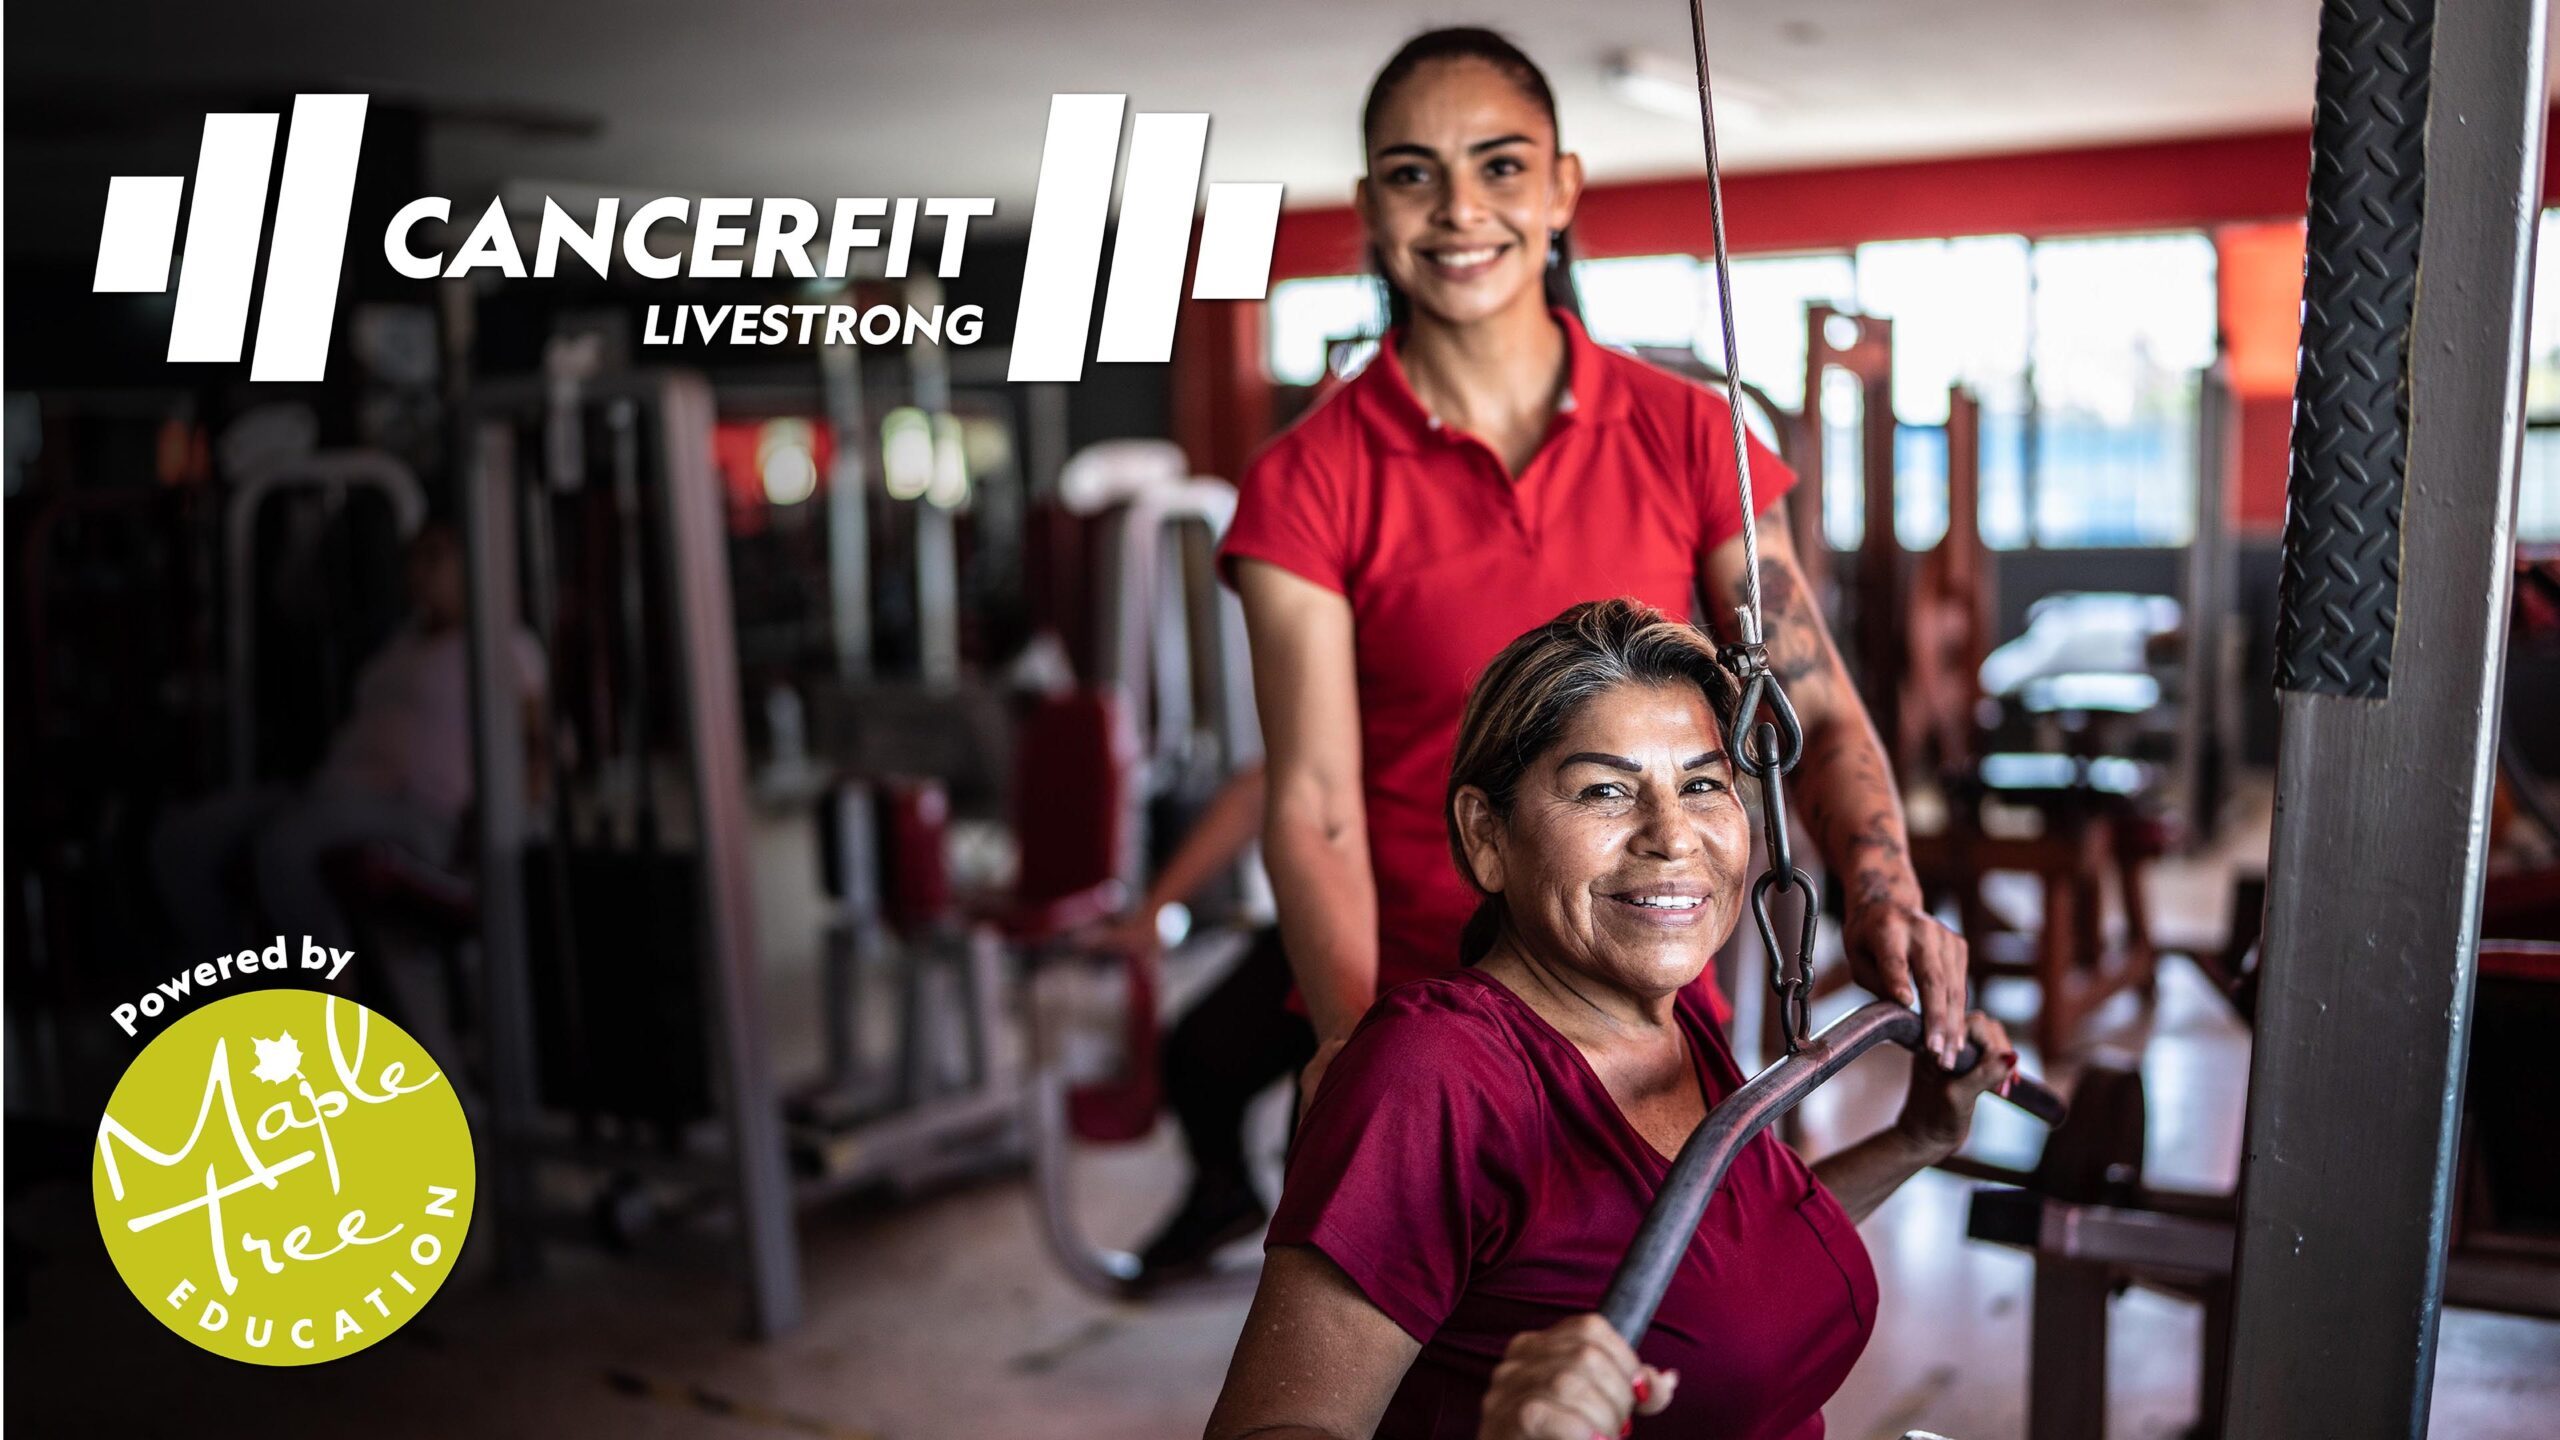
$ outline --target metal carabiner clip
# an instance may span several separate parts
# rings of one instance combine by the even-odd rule
[[[1755,881],[1749,898],[1769,966],[1771,987],[1779,1002],[1790,1054],[1809,1038],[1812,967],[1820,913],[1819,892],[1811,876],[1793,863],[1783,777],[1786,764],[1779,732],[1773,724],[1765,720],[1754,726],[1746,750],[1761,793],[1764,840],[1769,865]],[[1792,889],[1802,898],[1803,910],[1800,932],[1792,952],[1781,946],[1769,907],[1770,892],[1782,888]],[[1783,691],[1773,683],[1765,691],[1783,707]]]
[[[1779,1000],[1787,1051],[1794,1054],[1810,1037],[1811,969],[1820,915],[1819,897],[1812,878],[1801,868],[1767,869],[1753,884],[1750,899],[1752,914],[1770,964],[1772,990]],[[1791,954],[1781,945],[1769,904],[1771,892],[1783,888],[1796,890],[1802,899],[1802,916],[1797,944]]]
[[[1755,718],[1765,705],[1771,719],[1760,728],[1774,724],[1779,743],[1775,755],[1764,755],[1757,744],[1737,746],[1736,764],[1744,773],[1759,781],[1792,772],[1801,759],[1805,741],[1801,722],[1783,688],[1769,668],[1759,646],[1751,646],[1749,657],[1734,668],[1744,688],[1731,731],[1736,738],[1752,734]]]

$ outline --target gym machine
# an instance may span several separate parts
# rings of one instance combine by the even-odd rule
[[[243,786],[257,780],[259,657],[255,649],[261,523],[271,507],[309,506],[312,537],[339,523],[359,498],[370,494],[387,507],[395,539],[406,542],[423,524],[426,508],[422,488],[408,466],[384,452],[360,450],[322,451],[268,463],[236,478],[224,515],[224,550],[228,732],[232,781]],[[318,682],[332,692],[352,666],[332,650]]]
[[[698,375],[662,373],[589,378],[567,393],[539,378],[481,388],[470,397],[464,505],[476,754],[489,1105],[485,1121],[501,1274],[520,1279],[539,1269],[534,1168],[549,1159],[719,1179],[736,1216],[751,1333],[775,1336],[798,1322],[800,1298],[789,1178],[765,1054],[747,856],[749,818],[723,522],[712,456],[713,397]],[[555,778],[551,815],[535,816],[525,794],[523,714],[511,652],[527,597],[556,676],[576,657],[597,666],[614,701],[591,716],[562,705],[552,744],[574,726],[592,749]],[[562,615],[550,582],[561,550],[584,566],[590,612]],[[657,1146],[600,1138],[604,1120],[657,1130]],[[674,750],[683,802],[662,801],[661,749]],[[546,1099],[580,1112],[579,1134],[564,1135],[543,1116]],[[694,1145],[701,1119],[717,1119],[717,1144]]]
[[[2037,1264],[2030,1354],[2031,1440],[2086,1440],[2101,1433],[2109,1298],[2131,1285],[2185,1299],[2204,1309],[2196,1435],[2204,1440],[2221,1433],[2230,1340],[2236,1194],[2159,1189],[2144,1184],[2144,1093],[2139,1073],[2101,1063],[2082,1070],[2074,1094],[2072,1120],[2054,1136],[2032,1176],[1963,1158],[1944,1167],[1973,1179],[2019,1188],[1976,1193],[1968,1233],[2028,1252]],[[2560,1003],[2560,869],[2489,870],[2480,918],[2482,941],[2477,1012],[2456,1161],[2453,1237],[2446,1258],[2443,1304],[2482,1311],[2560,1319],[2560,1185],[2542,1129],[2560,1101],[2541,1050]],[[2234,883],[2233,932],[2223,955],[2193,957],[2245,1023],[2255,1022],[2263,973],[2256,962],[2269,884],[2261,874]],[[2541,583],[2530,560],[2520,560],[2514,662],[2539,636],[2528,589]],[[2501,776],[2531,783],[2509,734],[2498,747]]]
[[[1913,834],[1914,866],[1931,898],[1955,901],[1979,979],[2015,975],[2035,980],[2043,993],[2034,1039],[2049,1064],[2059,1054],[2077,1021],[2120,989],[2150,990],[2154,961],[2144,905],[2144,867],[2162,844],[2142,801],[2149,787],[2149,770],[2088,743],[2105,737],[2082,713],[2118,703],[2114,688],[2054,684],[1999,698],[2064,732],[2056,753],[1993,753],[1985,710],[1995,635],[1996,562],[1980,531],[1981,405],[1969,388],[1951,387],[1947,428],[1947,530],[1936,545],[1916,554],[1905,550],[1898,535],[1890,322],[1813,305],[1808,311],[1807,404],[1796,429],[1804,489],[1789,514],[1800,545],[1827,554],[1820,516],[1836,438],[1822,411],[1822,388],[1836,380],[1857,387],[1857,472],[1864,524],[1836,598],[1861,692],[1899,778],[1934,782],[1945,819],[1936,831]],[[2043,891],[2043,915],[2031,932],[2001,916],[1983,895],[1982,876],[1999,870],[2033,875]],[[1998,832],[1982,813],[1992,803],[2034,812],[2041,823],[2032,837]],[[2126,938],[2110,944],[2101,907],[2108,887],[2121,896]],[[1847,983],[1837,972],[1816,977],[1817,999]],[[1764,1022],[1763,1054],[1773,1037]]]
[[[1850,556],[1830,608],[1835,633],[1845,639],[1864,704],[1897,769],[1909,763],[1900,716],[1905,647],[1900,621],[1905,563],[1896,530],[1896,426],[1892,398],[1892,321],[1816,305],[1808,306],[1804,404],[1790,456],[1798,474],[1798,495],[1789,509],[1790,532],[1809,585],[1817,596],[1832,594],[1834,557],[1826,525],[1834,469],[1824,397],[1831,375],[1838,374],[1857,391],[1857,451],[1842,468],[1855,467],[1863,521],[1859,548]]]
[[[1970,1203],[1967,1236],[2025,1251],[2035,1259],[2030,1303],[2028,1440],[2104,1440],[2109,1301],[2131,1285],[2189,1301],[2202,1307],[2197,1423],[2189,1433],[2202,1440],[2226,1434],[2238,1195],[2150,1187],[2144,1181],[2146,1104],[2139,1071],[2092,1063],[2077,1077],[2069,1120],[2053,1133],[2032,1173],[1961,1159],[1945,1168],[2007,1188],[1977,1190]],[[2560,1195],[2539,1130],[2560,1098],[2539,1056],[2540,1037],[2560,1011],[2560,947],[2545,941],[2483,941],[2480,957],[2481,1019],[2465,1109],[2453,1240],[2444,1260],[2443,1305],[2554,1320],[2560,1314]]]
[[[1204,772],[1220,778],[1260,753],[1240,605],[1209,573],[1210,555],[1234,514],[1234,491],[1223,483],[1166,472],[1153,483],[1098,488],[1127,493],[1104,517],[1100,651],[1105,696],[1129,698],[1150,723],[1132,728],[1127,760],[1105,768],[1134,838],[1147,811],[1174,810]],[[1035,1063],[1029,1112],[1035,1201],[1044,1238],[1069,1278],[1094,1293],[1121,1298],[1141,1275],[1137,1257],[1090,1238],[1074,1201],[1075,1152],[1081,1147],[1126,1144],[1153,1134],[1162,1102],[1158,1061],[1163,983],[1152,954],[1110,953],[1068,946],[1049,949],[1035,973],[1030,1008]],[[1253,1268],[1213,1272],[1181,1287],[1185,1292],[1250,1287]],[[1219,952],[1191,956],[1217,965],[1232,958],[1234,936],[1215,935],[1206,942]],[[1135,853],[1124,876],[1136,877]]]
[[[2277,650],[2282,727],[2264,950],[2248,1005],[2255,1031],[2242,1176],[2237,1196],[2195,1207],[2139,1189],[2138,1146],[2098,1147],[2078,1175],[2100,1194],[1978,1198],[1971,1227],[2038,1253],[2032,1440],[2072,1440],[2102,1434],[2106,1294],[2127,1279],[2200,1293],[2206,1301],[2204,1433],[2409,1437],[2426,1433],[2440,1310],[2447,1302],[2550,1316],[2560,1308],[2546,1139],[2550,1097],[2512,1094],[2517,1076],[2548,1082],[2547,1034],[2560,967],[2548,947],[2480,940],[2522,417],[2522,338],[2544,124],[2545,6],[2515,1],[2464,7],[2343,0],[2322,13],[2302,349]],[[2420,290],[2420,271],[2466,275],[2465,286]],[[2500,1172],[2540,1184],[2499,1196]]]
[[[380,450],[327,450],[261,461],[236,476],[224,516],[223,551],[227,731],[232,784],[247,787],[275,774],[281,749],[286,770],[302,769],[301,743],[324,737],[343,714],[346,687],[363,662],[361,627],[368,617],[360,597],[330,593],[313,639],[319,663],[306,666],[298,655],[279,660],[260,650],[259,635],[278,627],[260,587],[275,571],[325,567],[337,591],[400,574],[398,564],[350,563],[367,539],[403,544],[416,537],[427,516],[423,489],[406,463]],[[359,973],[358,990],[439,1056],[463,1053],[456,1027],[462,952],[478,922],[476,891],[468,876],[388,841],[351,843],[321,858],[323,874],[377,963]],[[261,712],[259,699],[281,672],[292,691],[316,701],[289,715]],[[359,524],[366,509],[378,510],[382,526],[369,537]],[[285,558],[272,561],[266,546],[279,541]]]
[[[1018,770],[1036,718],[1009,714],[1006,696],[962,673],[959,544],[952,496],[908,493],[913,587],[899,602],[916,627],[915,675],[899,681],[881,677],[875,639],[872,467],[884,441],[865,389],[865,358],[859,347],[828,345],[820,349],[822,399],[835,454],[827,501],[829,589],[834,646],[832,683],[814,693],[817,748],[831,772],[815,799],[824,885],[832,904],[821,960],[827,1072],[821,1085],[788,1100],[789,1144],[804,1194],[836,1194],[877,1186],[908,1190],[950,1176],[1021,1162],[1024,1082],[1012,950],[1065,912],[1023,895],[961,894],[950,868],[956,786],[1019,795],[1001,781],[1008,749]],[[949,357],[937,342],[904,346],[906,401],[925,417],[920,459],[939,476],[962,463]],[[903,282],[907,303],[925,308],[940,302],[937,283],[922,277]],[[875,1025],[873,1002],[885,990],[892,1019]]]
[[[2473,1036],[2485,846],[2522,435],[2524,334],[2542,166],[2547,6],[2515,0],[2460,6],[2341,0],[2322,10],[2302,345],[2277,643],[2281,719],[2270,894],[2238,1225],[2227,1422],[2235,1432],[2378,1436],[2422,1433],[2451,1231],[2459,1095]],[[2417,275],[2464,275],[2461,287],[2420,287]]]

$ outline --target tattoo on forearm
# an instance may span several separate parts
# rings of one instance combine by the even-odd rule
[[[1850,881],[1853,895],[1863,904],[1891,902],[1909,871],[1909,859],[1897,827],[1888,815],[1874,815],[1849,838],[1848,848],[1853,869]]]
[[[1773,557],[1760,561],[1760,577],[1765,646],[1771,668],[1781,683],[1796,687],[1826,682],[1831,661],[1820,628],[1821,622],[1791,566]]]
[[[1902,898],[1914,882],[1894,782],[1864,724],[1808,725],[1806,752],[1791,796],[1807,830],[1838,873],[1854,905],[1891,904]],[[1846,684],[1818,612],[1793,566],[1774,556],[1762,558],[1759,571],[1765,647],[1771,671],[1802,710],[1832,710],[1833,684]],[[1739,605],[1744,597],[1738,584],[1731,598]]]
[[[1909,887],[1911,872],[1907,845],[1890,781],[1863,734],[1833,730],[1810,743],[1803,773],[1824,777],[1821,784],[1804,786],[1801,807],[1810,831],[1842,877],[1853,903],[1863,904],[1889,902]]]

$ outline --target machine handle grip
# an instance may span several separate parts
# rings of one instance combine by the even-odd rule
[[[1916,1049],[1923,1038],[1920,1014],[1891,1001],[1875,1001],[1832,1023],[1800,1048],[1762,1070],[1710,1110],[1675,1159],[1602,1300],[1599,1312],[1631,1346],[1641,1341],[1710,1201],[1730,1166],[1750,1140],[1859,1055],[1883,1042]],[[2065,1109],[2058,1096],[2037,1082],[2022,1079],[2011,1086],[2011,1100],[2037,1116],[2058,1123]],[[1978,1046],[1959,1053],[1959,1073],[1980,1060]]]

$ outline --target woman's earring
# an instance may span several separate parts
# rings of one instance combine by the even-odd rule
[[[1555,268],[1561,264],[1562,249],[1561,244],[1562,230],[1550,230],[1550,248],[1547,263],[1550,268]]]

